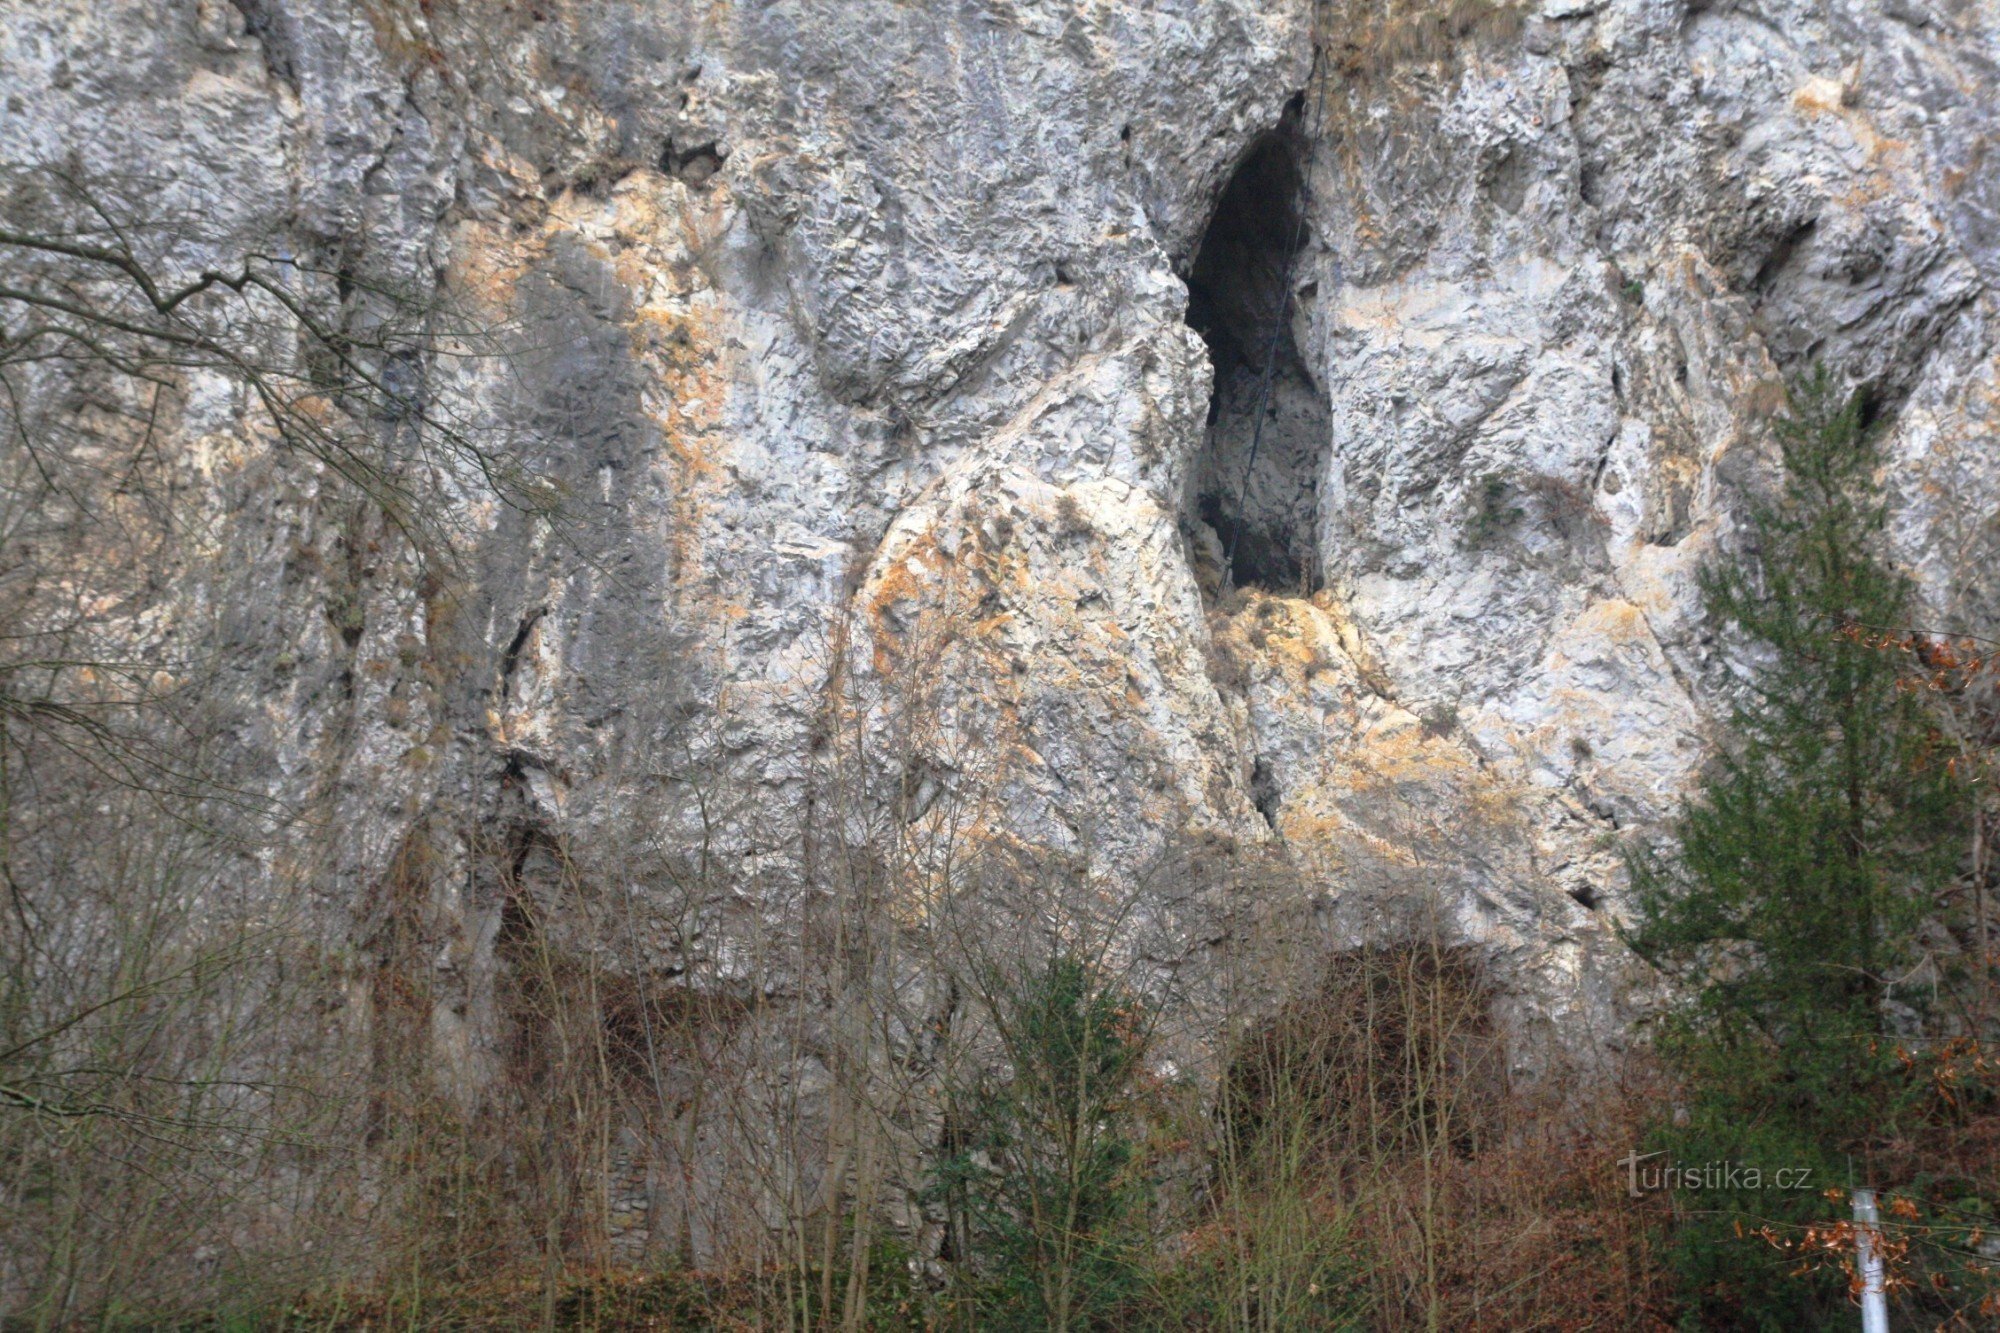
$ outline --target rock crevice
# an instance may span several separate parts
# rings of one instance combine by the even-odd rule
[[[1212,529],[1232,584],[1308,594],[1321,582],[1317,537],[1319,483],[1329,452],[1328,407],[1295,333],[1299,255],[1309,242],[1304,191],[1309,154],[1295,99],[1276,129],[1255,141],[1224,187],[1187,278],[1188,322],[1208,348],[1213,377],[1203,445],[1190,477],[1190,518]]]

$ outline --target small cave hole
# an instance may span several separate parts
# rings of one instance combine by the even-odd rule
[[[729,152],[728,147],[717,140],[706,140],[690,146],[678,145],[670,136],[666,141],[660,157],[660,169],[665,174],[677,177],[691,186],[703,189],[715,174],[721,170]]]
[[[1306,235],[1301,223],[1303,142],[1295,107],[1249,151],[1224,189],[1189,272],[1188,322],[1208,346],[1214,373],[1205,444],[1189,482],[1189,519],[1212,530],[1232,584],[1291,594],[1310,593],[1321,583],[1315,537],[1319,478],[1330,443],[1330,411],[1325,395],[1312,378],[1293,333],[1298,304],[1286,289],[1299,278],[1294,258]]]
[[[1253,805],[1273,832],[1279,831],[1279,817],[1282,805],[1282,795],[1276,776],[1267,760],[1260,756],[1255,760],[1250,785],[1250,792]]]
[[[1872,430],[1890,414],[1890,402],[1880,386],[1874,383],[1865,383],[1854,391],[1857,427],[1864,432]]]
[[[1796,225],[1777,241],[1761,262],[1752,279],[1751,287],[1758,293],[1769,293],[1777,284],[1779,279],[1790,266],[1798,250],[1811,239],[1816,229],[1817,219],[1812,218]]]

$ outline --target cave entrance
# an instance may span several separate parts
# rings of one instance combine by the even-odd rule
[[[1188,323],[1204,338],[1215,371],[1205,444],[1189,481],[1189,517],[1213,530],[1230,583],[1294,594],[1316,590],[1321,582],[1316,536],[1318,482],[1330,438],[1330,409],[1296,345],[1292,319],[1297,307],[1286,289],[1296,280],[1295,256],[1306,235],[1301,225],[1303,143],[1296,99],[1278,127],[1254,144],[1225,187],[1189,273]]]

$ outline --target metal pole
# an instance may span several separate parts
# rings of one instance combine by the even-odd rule
[[[1876,1243],[1879,1238],[1879,1216],[1875,1194],[1872,1189],[1856,1189],[1853,1193],[1853,1216],[1856,1224],[1858,1264],[1861,1278],[1862,1333],[1889,1333],[1884,1287],[1884,1264]]]

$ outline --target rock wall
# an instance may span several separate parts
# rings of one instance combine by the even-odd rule
[[[500,502],[475,474],[443,468],[457,561],[437,578],[379,516],[273,438],[242,393],[194,375],[166,438],[204,519],[121,623],[142,646],[179,635],[227,658],[245,780],[310,812],[257,882],[307,893],[359,947],[380,936],[384,881],[420,841],[443,863],[427,917],[440,989],[432,1037],[474,1077],[509,876],[533,876],[537,829],[586,849],[644,829],[682,844],[704,816],[664,773],[685,759],[744,797],[711,831],[746,878],[702,907],[714,927],[660,945],[728,968],[732,925],[765,910],[744,885],[787,860],[830,725],[873,737],[858,788],[970,819],[981,838],[1065,849],[1135,894],[1130,948],[1185,953],[1223,941],[1246,893],[1362,931],[1423,896],[1503,968],[1525,1015],[1614,1043],[1634,977],[1611,928],[1622,906],[1621,842],[1657,829],[1711,745],[1731,666],[1698,615],[1694,575],[1773,468],[1767,421],[1787,377],[1820,360],[1865,387],[1889,437],[1896,541],[1941,623],[1993,629],[2000,175],[1992,160],[2000,18],[1979,2],[1564,0],[1385,27],[1306,0],[556,0],[408,5],[391,0],[17,0],[0,7],[0,154],[13,174],[58,164],[140,189],[153,218],[185,221],[160,261],[189,271],[253,250],[443,300],[497,332],[504,356],[438,360],[423,371],[481,438],[562,490],[555,516]],[[1197,885],[1134,872],[1183,846],[1285,872]],[[653,891],[633,857],[606,873]]]

